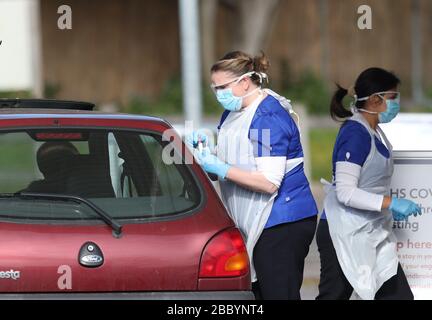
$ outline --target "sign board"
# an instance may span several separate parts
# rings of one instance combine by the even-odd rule
[[[414,114],[406,115],[402,114],[391,123],[382,127],[393,146],[394,150],[395,169],[391,185],[391,192],[393,196],[410,199],[422,206],[422,216],[410,217],[408,222],[394,222],[394,230],[398,240],[397,248],[400,262],[404,270],[411,288],[416,299],[432,299],[432,115],[426,114]]]
[[[394,222],[394,230],[398,240],[397,246],[399,259],[416,299],[432,299],[432,152],[428,152],[402,151],[403,152],[395,152],[395,171],[392,179],[391,190],[392,195],[397,197],[410,199],[419,204],[422,208],[422,215],[417,217],[410,217],[407,222]]]

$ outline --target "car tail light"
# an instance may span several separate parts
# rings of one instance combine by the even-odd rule
[[[203,278],[228,277],[235,277],[242,276],[248,273],[249,269],[249,259],[243,239],[238,229],[232,228],[218,234],[212,238],[205,248],[201,259],[200,272],[200,277]]]

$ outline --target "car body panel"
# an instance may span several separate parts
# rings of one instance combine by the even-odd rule
[[[0,220],[0,271],[15,270],[21,271],[19,279],[0,279],[0,293],[26,293],[37,292],[41,293],[76,292],[86,293],[95,292],[105,293],[112,292],[191,292],[199,290],[208,292],[215,291],[245,291],[250,293],[250,274],[237,278],[215,279],[199,279],[199,267],[201,256],[206,245],[214,235],[234,225],[208,177],[198,164],[195,162],[189,165],[201,187],[203,195],[203,202],[199,208],[191,212],[154,221],[147,220],[124,222],[122,236],[118,239],[113,236],[111,228],[101,222],[87,223],[59,223],[49,224],[19,223]],[[149,131],[161,133],[172,128],[167,122],[157,118],[141,116],[97,113],[97,112],[61,110],[9,110],[1,109],[0,114],[0,130],[51,128],[110,128]],[[102,266],[95,268],[87,268],[79,264],[78,255],[82,245],[89,241],[96,243],[103,252],[104,262]],[[193,156],[178,138],[173,144],[186,155]]]

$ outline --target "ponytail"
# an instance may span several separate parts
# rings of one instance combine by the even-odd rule
[[[337,84],[338,89],[337,90],[333,96],[330,107],[330,114],[332,118],[333,119],[337,121],[353,116],[352,112],[348,110],[344,107],[343,102],[344,97],[348,94],[348,90],[344,89],[344,88]]]
[[[261,53],[261,54],[257,56],[253,57],[253,61],[254,71],[266,73],[270,66],[270,64],[269,60],[266,56],[262,50]]]

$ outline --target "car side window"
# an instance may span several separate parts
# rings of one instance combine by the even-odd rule
[[[140,137],[146,148],[154,166],[156,174],[159,178],[159,183],[163,194],[173,194],[179,196],[182,194],[184,186],[184,181],[182,177],[177,169],[174,164],[168,164],[164,163],[162,155],[163,147],[154,137],[150,136],[141,135]]]
[[[117,198],[125,198],[130,197],[137,196],[137,191],[134,184],[126,165],[125,160],[115,137],[111,131],[108,135],[108,147],[109,161],[111,184],[112,184],[116,199]]]

